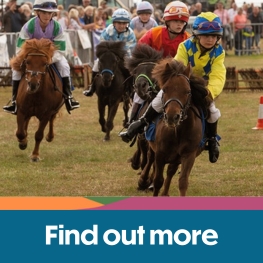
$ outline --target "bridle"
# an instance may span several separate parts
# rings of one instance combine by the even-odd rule
[[[181,109],[180,112],[179,119],[176,124],[175,122],[174,125],[176,126],[181,125],[179,124],[187,118],[187,112],[190,106],[191,102],[191,91],[189,91],[188,96],[188,98],[186,103],[184,106],[183,104],[179,99],[175,98],[172,98],[168,99],[165,103],[163,100],[163,96],[162,98],[163,106],[163,110],[164,120],[167,121],[167,115],[165,111],[166,108],[168,104],[174,101],[178,103]],[[185,78],[190,85],[190,79],[186,76],[183,74],[178,74],[175,76],[181,76]]]
[[[134,88],[138,88],[137,87],[136,83],[139,78],[145,78],[149,84],[148,89],[146,92],[148,93],[149,92],[154,92],[152,93],[156,94],[160,91],[156,89],[158,87],[157,82],[158,81],[152,82],[152,80],[145,74],[139,74],[136,78],[134,82]],[[137,70],[139,66],[144,65],[151,65],[155,66],[157,64],[153,62],[142,62],[144,63],[140,63],[134,70],[135,71]]]
[[[40,71],[28,70],[30,69],[25,68],[25,80],[26,80],[28,84],[27,91],[33,93],[37,91],[40,86],[41,81],[42,77],[40,78],[38,78],[39,75],[43,76],[45,75],[49,65],[50,64],[46,64],[45,67],[45,71]],[[26,61],[28,56],[42,56],[46,57],[47,56],[41,53],[29,53],[25,59],[24,58],[23,65],[24,63],[26,68],[26,66]],[[37,81],[37,82],[34,86],[34,92],[33,90],[31,84],[32,86],[31,79],[35,78]],[[30,79],[28,78],[30,75]],[[21,66],[22,68],[22,65]]]
[[[109,80],[112,81],[114,79],[115,75],[113,70],[106,68],[102,70],[101,70],[99,74],[103,79],[104,72],[105,73],[109,73],[111,76]],[[117,63],[118,61],[118,57],[116,56],[114,55],[116,54],[111,53],[115,56],[115,59]]]

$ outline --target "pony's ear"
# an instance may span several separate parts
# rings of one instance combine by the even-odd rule
[[[184,72],[184,75],[188,77],[189,79],[192,74],[192,68],[190,63],[189,62]]]
[[[169,63],[166,63],[165,67],[165,71],[169,71],[167,72],[171,71],[171,68]]]

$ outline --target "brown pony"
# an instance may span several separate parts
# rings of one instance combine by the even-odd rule
[[[39,147],[44,135],[44,131],[47,124],[49,123],[49,130],[46,139],[50,143],[54,137],[53,125],[56,115],[64,102],[62,88],[62,82],[51,66],[53,54],[56,48],[51,40],[45,39],[33,39],[25,41],[19,54],[10,60],[10,66],[14,69],[22,72],[22,77],[20,82],[16,100],[17,104],[17,127],[16,136],[18,140],[20,149],[23,150],[27,148],[27,131],[29,122],[32,116],[36,116],[39,121],[39,125],[35,135],[35,146],[31,156],[31,161],[39,161]]]
[[[185,196],[188,186],[188,179],[196,158],[204,149],[202,142],[204,131],[203,118],[199,112],[205,112],[209,102],[207,101],[206,97],[208,93],[203,79],[192,75],[190,63],[186,68],[182,63],[177,61],[172,58],[168,58],[163,60],[157,64],[153,70],[152,75],[158,82],[163,92],[163,118],[156,124],[156,133],[154,142],[149,142],[151,149],[154,153],[154,164],[153,179],[149,178],[147,165],[151,165],[151,161],[145,166],[138,183],[140,189],[148,187],[153,181],[153,195],[158,196],[160,190],[164,183],[164,187],[162,195],[166,196],[169,195],[169,189],[172,178],[178,169],[181,163],[181,171],[179,175],[179,186],[180,196]],[[166,164],[168,164],[167,172],[167,176],[164,182],[163,172]]]

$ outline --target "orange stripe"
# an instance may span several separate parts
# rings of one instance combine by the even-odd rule
[[[103,206],[103,204],[93,201],[83,197],[0,197],[0,210],[77,210],[94,208],[98,207]]]

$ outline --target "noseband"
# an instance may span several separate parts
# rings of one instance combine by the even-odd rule
[[[137,88],[137,87],[136,83],[139,78],[145,78],[149,84],[149,88],[148,88],[147,92],[151,91],[156,94],[158,93],[158,90],[156,89],[157,85],[157,81],[156,81],[153,83],[149,77],[147,75],[143,74],[139,74],[136,78],[133,86],[135,87],[133,88]],[[145,63],[140,63],[135,69],[136,71],[138,67],[142,65],[151,65],[155,66],[157,64],[153,62],[143,62]]]
[[[164,120],[168,121],[167,120],[167,115],[165,111],[165,109],[169,103],[173,101],[177,102],[180,106],[181,109],[180,112],[179,120],[176,124],[175,122],[175,126],[178,126],[181,122],[187,118],[187,112],[190,106],[191,100],[191,90],[188,95],[187,103],[184,106],[182,103],[179,99],[175,98],[171,98],[166,101],[165,104],[163,101],[163,108]],[[190,85],[190,81],[188,77],[183,74],[178,74],[175,76],[181,76],[185,78]]]
[[[103,69],[100,73],[100,75],[102,78],[104,73],[109,73],[111,76],[110,80],[111,82],[114,78],[115,77],[114,72],[113,70],[107,68]],[[118,59],[115,54],[113,54],[115,58],[115,61],[118,62]]]

